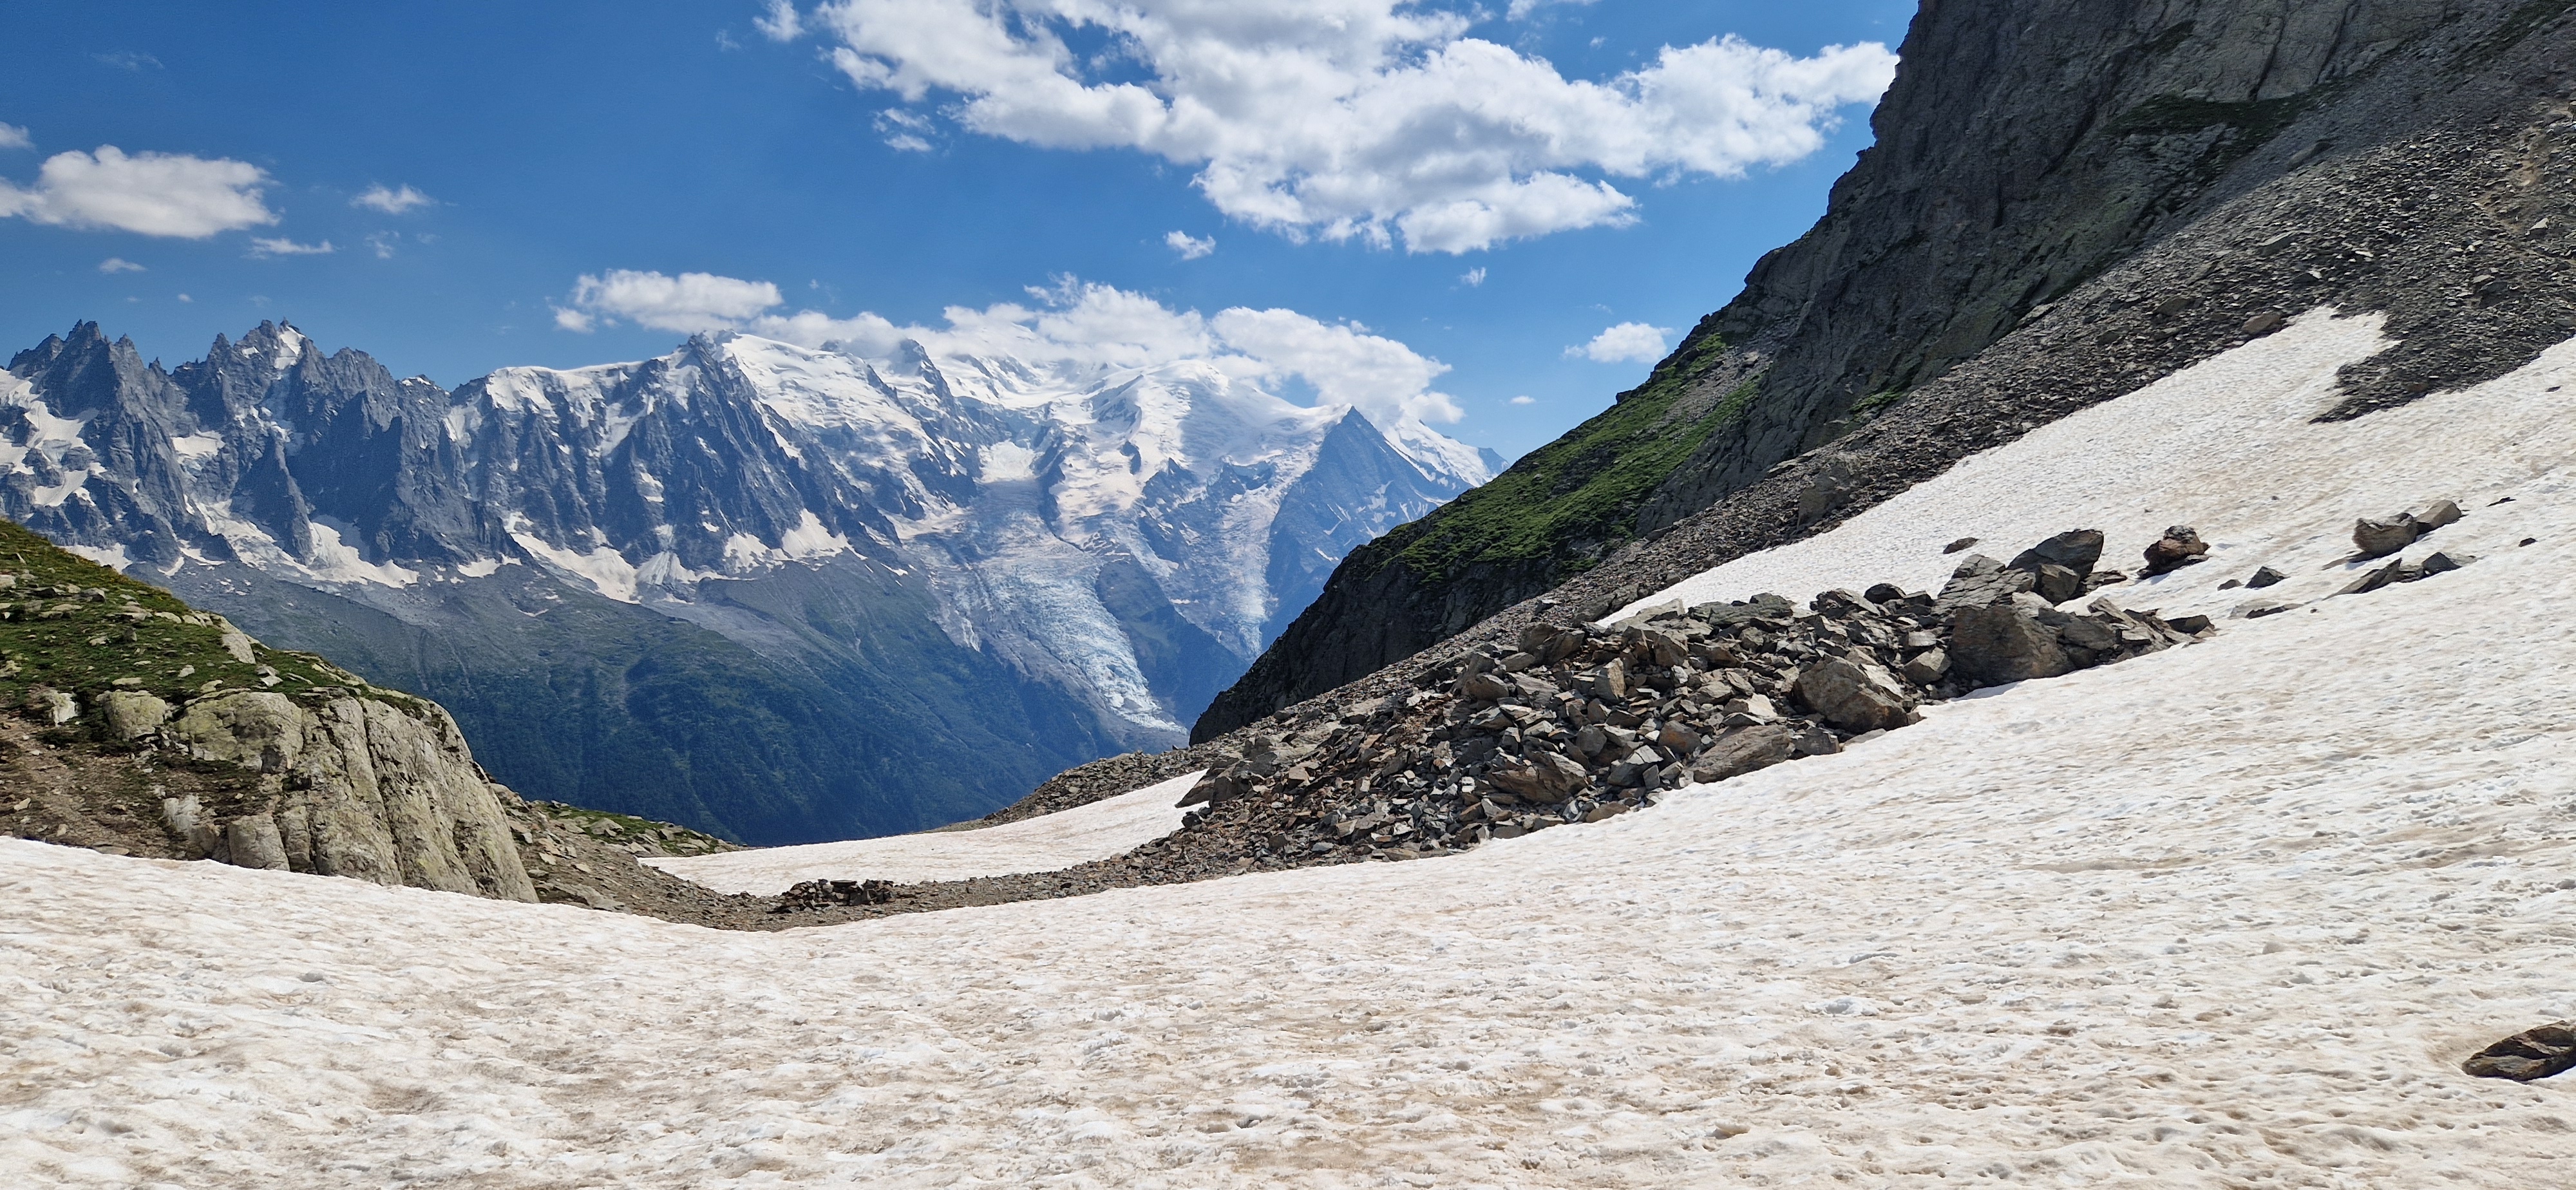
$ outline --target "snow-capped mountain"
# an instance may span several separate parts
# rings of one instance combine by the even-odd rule
[[[930,352],[910,342],[886,359],[738,335],[696,336],[665,357],[579,369],[506,368],[448,391],[423,378],[400,380],[356,350],[327,354],[294,327],[267,324],[170,372],[87,323],[16,356],[0,386],[0,511],[61,542],[201,600],[285,644],[328,645],[383,681],[417,686],[455,708],[496,772],[535,795],[624,804],[763,837],[816,836],[934,821],[1025,793],[1031,772],[1118,748],[1167,744],[1313,596],[1347,550],[1488,477],[1492,459],[1411,420],[1381,428],[1352,408],[1298,406],[1203,359],[1115,369]],[[850,691],[903,692],[927,665],[958,685],[943,706],[869,709],[870,747],[792,763],[876,810],[837,818],[820,792],[802,812],[745,815],[735,784],[782,779],[757,759],[705,769],[704,706],[638,718],[637,675],[666,677],[670,649],[641,639],[677,631],[725,657],[715,670],[767,669],[758,704],[811,703],[813,723],[787,734],[831,733]],[[564,731],[605,718],[583,755],[637,723],[674,757],[694,792],[685,806],[655,802],[629,778],[601,789],[595,763],[563,764]],[[950,762],[955,792],[912,814],[894,784],[961,738],[977,742]],[[708,671],[659,696],[723,703],[735,683]],[[517,694],[477,697],[506,674]]]

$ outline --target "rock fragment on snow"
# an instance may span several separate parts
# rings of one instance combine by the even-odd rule
[[[2161,538],[2144,551],[2145,565],[2141,572],[2149,577],[2164,574],[2204,560],[2209,548],[2192,526],[2169,526]]]
[[[2462,1071],[2473,1076],[2528,1082],[2551,1077],[2576,1067],[2576,1026],[2568,1022],[2558,1022],[2537,1027],[2494,1043],[2463,1062]]]
[[[2395,517],[2384,519],[2363,518],[2356,522],[2352,537],[2360,559],[2373,559],[2397,553],[2413,543],[2430,529],[2410,514],[2402,513]]]

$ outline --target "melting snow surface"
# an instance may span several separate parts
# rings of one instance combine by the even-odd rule
[[[2267,527],[2214,506],[2185,514],[2237,546],[2224,568],[2302,550],[2355,515],[2490,477],[2437,544],[2484,557],[2461,572],[2243,623],[2205,644],[1936,707],[1926,722],[1848,751],[1678,793],[1662,808],[1431,861],[1322,868],[768,934],[722,933],[618,915],[0,841],[0,1167],[36,1184],[1262,1187],[2038,1184],[2065,1187],[2551,1185],[2563,1180],[2576,1083],[2469,1080],[2455,1064],[2491,1039],[2576,1012],[2576,733],[2566,714],[2576,654],[2576,467],[2555,385],[2576,381],[2576,352],[2562,347],[2515,377],[2339,427],[2348,451],[2247,453],[2227,483],[2333,493],[2364,469],[2411,472],[2416,483]],[[2212,364],[2258,382],[2318,382],[2367,341],[2306,350],[2367,326],[2314,320]],[[2106,476],[2078,452],[2025,475],[2012,500],[2046,507],[1996,536],[2067,527]],[[1880,577],[1887,560],[1727,578],[1787,590]],[[1980,529],[1927,502],[1912,539]],[[2502,460],[2481,418],[2529,417]]]
[[[2340,318],[2319,310],[2271,336],[1965,460],[1951,470],[1861,514],[1829,534],[1760,553],[1682,581],[1615,614],[1681,598],[1691,603],[1776,591],[1799,599],[1832,586],[1859,589],[1881,580],[1936,592],[1967,552],[2004,559],[2064,529],[2099,528],[2107,533],[2103,568],[2136,573],[2144,550],[2168,525],[2194,525],[2211,547],[2208,562],[2105,592],[2128,607],[2219,616],[2256,599],[2303,602],[2330,594],[2384,562],[2350,564],[2352,522],[2420,510],[2435,500],[2452,498],[2472,514],[2514,486],[2576,458],[2576,347],[2562,345],[2519,374],[2464,393],[2439,394],[2359,420],[2320,424],[2312,420],[2338,401],[2336,371],[2394,344],[2380,334],[2379,316]],[[2268,564],[2292,577],[2264,591],[2217,589]],[[2406,553],[2410,559],[2453,546],[2440,534]],[[1951,556],[1938,551],[1958,537],[1980,539],[1972,550]]]
[[[1118,855],[1173,831],[1183,815],[1175,805],[1202,774],[1195,772],[1130,793],[1047,816],[991,827],[688,857],[647,859],[649,865],[720,892],[775,894],[801,881],[885,879],[905,883],[1056,870]]]

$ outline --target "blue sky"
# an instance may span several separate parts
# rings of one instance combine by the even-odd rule
[[[1086,0],[718,0],[605,4],[162,4],[102,0],[0,13],[13,64],[0,87],[0,343],[12,351],[89,318],[173,364],[268,317],[451,385],[505,364],[572,366],[659,354],[698,323],[869,340],[894,328],[953,329],[950,307],[1030,321],[1058,306],[1050,337],[1125,334],[1101,293],[1171,313],[1290,309],[1308,327],[1367,333],[1304,336],[1313,386],[1427,385],[1429,418],[1450,434],[1513,456],[1549,439],[1645,375],[1655,349],[1732,296],[1759,253],[1802,233],[1860,147],[1886,56],[1859,44],[1897,45],[1914,6],[1890,0],[1664,3],[1505,0],[1395,6],[1388,0],[1139,0],[1123,24],[1063,19],[1106,7]]]

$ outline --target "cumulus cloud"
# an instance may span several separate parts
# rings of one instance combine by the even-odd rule
[[[1580,356],[1600,363],[1637,362],[1655,362],[1665,355],[1668,330],[1637,322],[1628,322],[1612,326],[1602,331],[1586,344],[1567,348],[1565,353],[1569,358]]]
[[[177,238],[204,238],[221,232],[275,223],[278,217],[264,206],[262,191],[270,181],[261,170],[245,162],[149,152],[128,155],[113,146],[102,146],[93,154],[74,151],[56,155],[43,162],[34,188],[22,188],[0,179],[0,217],[21,216],[39,223],[85,229],[106,229]]]
[[[1509,20],[1523,20],[1541,8],[1559,4],[1588,5],[1596,2],[1596,0],[1511,0],[1506,13]]]
[[[111,257],[99,263],[98,270],[104,274],[115,274],[125,272],[137,272],[146,271],[145,266],[117,257]]]
[[[1460,276],[1459,281],[1469,287],[1479,287],[1487,280],[1488,272],[1484,267],[1478,267],[1469,270]]]
[[[328,239],[314,244],[303,244],[284,238],[253,238],[251,242],[250,255],[263,258],[281,256],[325,255],[335,253],[337,249]]]
[[[1880,44],[1832,47],[1804,59],[1730,37],[1661,51],[1649,65],[1605,81],[1567,80],[1550,63],[1466,34],[1470,18],[1394,0],[1277,0],[1259,6],[1166,0],[832,0],[809,18],[835,42],[831,61],[857,85],[918,104],[936,95],[967,129],[1032,145],[1070,149],[1129,148],[1199,168],[1194,185],[1226,215],[1273,231],[1455,254],[1567,229],[1631,222],[1635,201],[1608,179],[1651,180],[1694,174],[1725,178],[1816,152],[1844,105],[1874,101],[1893,77],[1895,57]],[[1107,52],[1077,54],[1067,42],[1105,40]]]
[[[687,333],[735,328],[784,302],[776,285],[690,271],[675,277],[652,271],[610,270],[603,275],[580,275],[567,305],[555,308],[555,320],[562,329],[585,332],[623,320],[654,329]]]
[[[25,127],[0,122],[0,150],[33,148],[33,144],[29,130]]]
[[[1195,238],[1180,230],[1175,230],[1168,233],[1165,239],[1166,244],[1179,254],[1183,260],[1196,260],[1212,254],[1217,249],[1214,237]]]
[[[754,18],[753,24],[762,34],[773,41],[783,43],[795,41],[803,35],[804,29],[798,12],[790,0],[769,0],[764,15]]]
[[[1515,396],[1509,399],[1508,404],[1515,406],[1525,406],[1534,405],[1537,400],[1533,397],[1525,394]]]
[[[939,354],[1006,355],[1037,363],[1111,372],[1191,361],[1206,361],[1237,379],[1270,389],[1288,381],[1304,381],[1325,404],[1357,407],[1383,428],[1411,419],[1453,423],[1464,416],[1455,399],[1431,387],[1450,367],[1353,322],[1328,322],[1286,309],[1229,308],[1212,316],[1168,307],[1147,295],[1071,279],[1029,291],[1030,301],[944,309],[940,326],[902,325],[871,312],[840,319],[815,310],[776,313],[784,298],[773,283],[707,275],[621,271],[579,278],[570,302],[554,309],[559,327],[585,333],[622,319],[657,329],[686,332],[734,329],[811,347],[836,346],[868,357],[887,358],[908,340]]]
[[[436,200],[407,184],[393,190],[377,183],[352,199],[352,206],[374,209],[389,215],[400,215],[417,208],[434,205]]]

